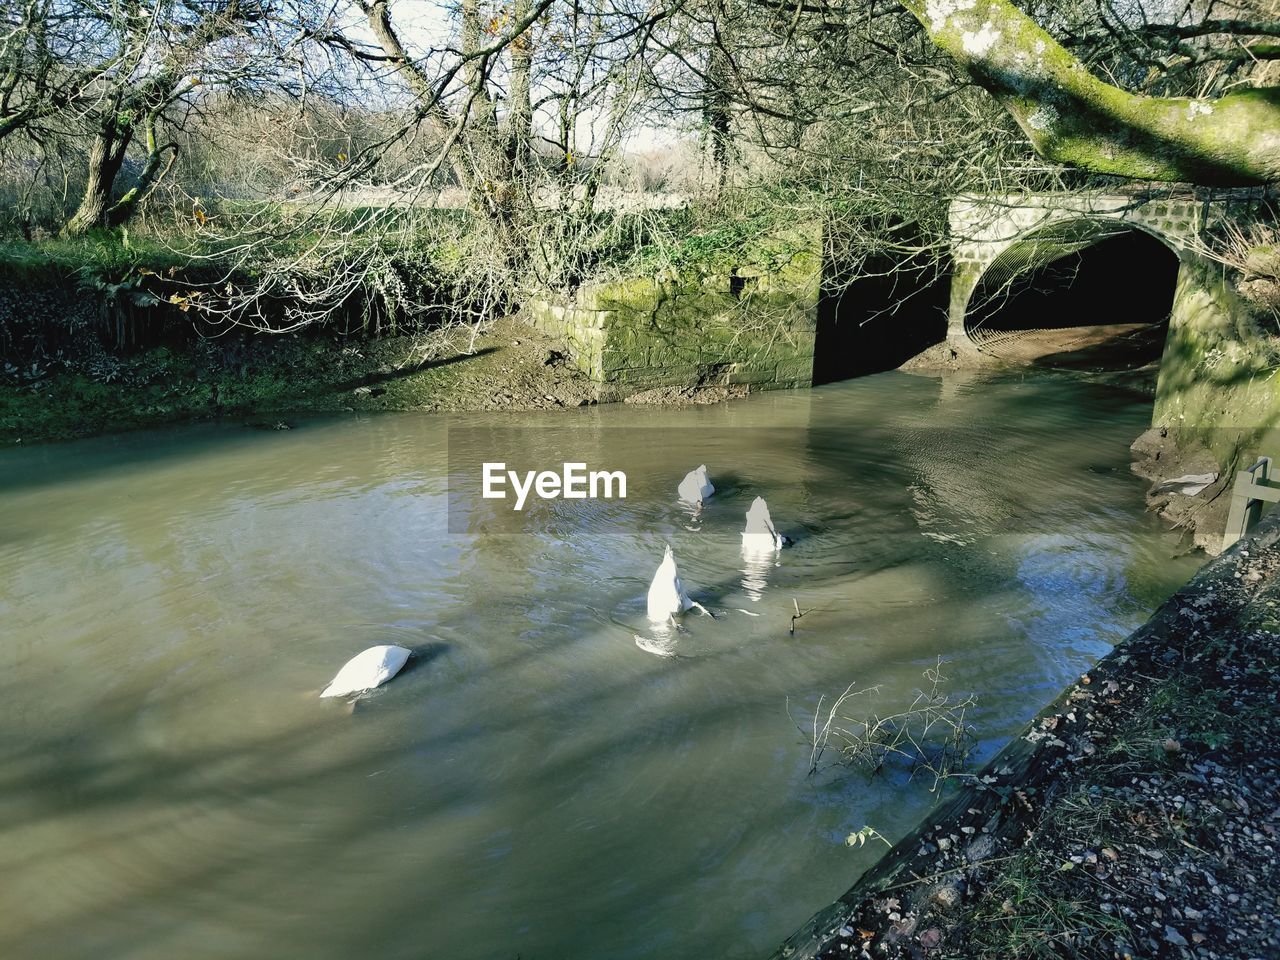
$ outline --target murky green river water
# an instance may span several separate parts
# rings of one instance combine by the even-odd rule
[[[0,453],[0,956],[10,960],[388,958],[583,960],[761,956],[845,887],[880,851],[844,847],[845,835],[869,823],[890,838],[903,835],[932,803],[926,784],[894,776],[807,775],[808,752],[791,720],[852,681],[882,687],[867,708],[901,704],[939,655],[956,689],[976,691],[984,757],[1190,574],[1196,563],[1143,507],[1142,484],[1128,473],[1127,444],[1150,420],[1149,398],[1121,387],[1053,373],[995,380],[892,375],[693,410],[594,408],[553,415],[439,417],[406,415],[305,422],[279,433],[206,425]],[[501,503],[478,499],[475,478],[447,487],[449,427],[552,427],[566,452],[629,474],[626,502],[546,504],[516,528]],[[352,708],[316,695],[340,664],[362,647],[390,641],[415,648],[410,670]],[[718,617],[691,617],[656,656],[642,598],[668,541],[689,591]],[[778,526],[799,540],[773,565],[745,565],[738,553],[742,518],[754,495],[766,495]],[[676,481],[704,461],[721,492],[696,519],[673,502]],[[808,613],[788,636],[793,597]]]

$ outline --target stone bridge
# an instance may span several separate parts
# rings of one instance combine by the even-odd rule
[[[1152,235],[1174,251],[1182,261],[1197,257],[1197,241],[1204,229],[1222,216],[1228,204],[1242,202],[1238,197],[1197,196],[1189,190],[1155,192],[1148,190],[1133,194],[1089,192],[963,196],[953,200],[950,211],[951,248],[954,262],[948,322],[948,339],[953,349],[971,351],[977,338],[968,325],[971,302],[980,282],[986,290],[1003,290],[1017,276],[1133,228]]]
[[[1157,380],[1153,424],[1188,430],[1223,460],[1236,455],[1237,436],[1255,437],[1269,431],[1280,444],[1280,340],[1273,325],[1241,300],[1227,269],[1205,253],[1213,241],[1204,234],[1225,219],[1244,230],[1252,223],[1272,223],[1279,196],[1274,191],[1147,186],[1130,191],[968,196],[955,198],[949,211],[953,260],[947,343],[958,356],[980,354],[986,341],[1000,333],[973,327],[989,296],[1005,291],[1017,276],[1116,235],[1135,230],[1150,234],[1178,256],[1177,280]],[[1146,278],[1134,277],[1138,289]],[[974,298],[980,287],[984,299]]]

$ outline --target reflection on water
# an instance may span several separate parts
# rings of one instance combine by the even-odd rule
[[[906,832],[929,804],[928,790],[897,777],[805,777],[809,757],[790,718],[851,682],[881,686],[866,709],[902,701],[939,654],[958,689],[976,689],[985,755],[1191,572],[1194,560],[1170,560],[1177,542],[1143,511],[1140,483],[1127,472],[1127,443],[1148,421],[1149,401],[1121,387],[1050,374],[1006,381],[889,376],[694,410],[593,408],[552,417],[402,416],[311,422],[280,435],[208,425],[0,453],[0,698],[0,956],[7,958],[547,958],[758,957],[844,888],[877,851],[847,849],[842,838],[868,823],[890,837]],[[627,501],[546,501],[521,518],[446,481],[447,426],[553,427],[564,447],[629,475]],[[353,653],[382,642],[416,651],[404,674],[354,706],[316,699],[320,688]],[[654,627],[646,619],[645,590],[667,543],[675,550],[686,591],[713,612]],[[744,513],[761,494],[797,544],[767,558],[741,555]],[[695,518],[674,501],[678,478],[705,461],[718,491]],[[795,603],[808,612],[788,634]]]
[[[741,551],[743,566],[741,584],[747,599],[754,603],[762,600],[768,586],[769,574],[778,562],[775,558],[775,553],[772,549],[765,551],[753,549],[744,545]]]

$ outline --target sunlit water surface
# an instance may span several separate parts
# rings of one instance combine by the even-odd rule
[[[865,709],[903,704],[939,655],[955,689],[979,694],[974,720],[985,757],[1185,579],[1196,564],[1143,508],[1142,484],[1128,473],[1127,445],[1150,419],[1150,398],[1118,385],[1053,374],[943,380],[890,373],[840,385],[685,411],[607,407],[551,415],[387,416],[304,422],[288,433],[206,425],[0,452],[0,957],[46,959],[411,958],[561,960],[761,956],[845,887],[880,851],[845,847],[843,838],[864,825],[901,837],[933,803],[927,781],[808,771],[809,754],[793,720],[851,682],[881,686]],[[448,490],[448,427],[496,425],[559,430],[569,451],[630,475],[626,502],[548,504],[515,535],[500,503],[477,498],[474,476]],[[315,696],[339,665],[365,646],[392,641],[418,652],[406,673],[353,708]],[[668,541],[690,592],[717,613],[665,637],[645,623],[643,593]],[[745,564],[738,552],[743,513],[759,493],[798,543],[773,564]],[[676,481],[704,461],[721,493],[696,519],[673,502]],[[807,612],[789,637],[793,599]]]

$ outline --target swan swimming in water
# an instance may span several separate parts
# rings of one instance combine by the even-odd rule
[[[653,578],[647,594],[647,610],[650,621],[657,623],[665,622],[673,617],[695,608],[710,616],[706,608],[694,601],[686,594],[679,578],[676,564],[671,546],[667,545],[663,560]]]
[[[776,532],[766,501],[761,497],[756,497],[746,515],[747,524],[742,536],[742,549],[744,556],[775,552],[790,544],[790,539]]]
[[[395,645],[380,645],[366,649],[347,662],[320,695],[321,698],[339,697],[374,689],[394,677],[403,667],[411,653],[410,649]]]
[[[699,505],[713,494],[715,489],[709,480],[705,464],[689,472],[678,485],[678,494],[681,500],[690,504]]]

